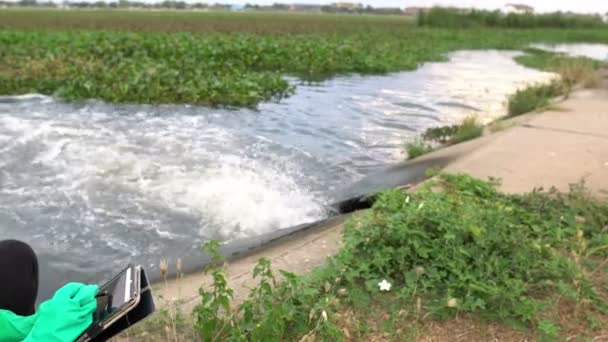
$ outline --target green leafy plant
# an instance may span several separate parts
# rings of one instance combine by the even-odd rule
[[[425,154],[427,154],[433,151],[433,148],[430,144],[426,143],[421,139],[416,139],[416,140],[406,143],[405,147],[408,159],[414,159]]]
[[[200,289],[201,301],[194,310],[196,318],[196,330],[203,341],[232,340],[237,341],[248,340],[255,341],[276,340],[311,337],[320,334],[338,339],[341,337],[337,329],[328,318],[332,303],[329,296],[330,288],[325,282],[322,286],[318,277],[305,278],[286,271],[280,271],[282,282],[278,283],[273,272],[269,258],[261,258],[253,269],[253,277],[259,280],[256,286],[250,289],[248,298],[236,306],[233,302],[233,290],[228,287],[223,269],[219,264],[223,259],[218,252],[218,242],[210,241],[205,246],[205,251],[211,254],[215,263],[209,265],[206,271],[213,274],[212,290]]]
[[[205,244],[204,250],[212,255],[213,261],[206,269],[205,272],[211,272],[213,281],[212,290],[206,290],[203,286],[198,290],[202,301],[195,307],[194,311],[196,315],[196,325],[198,333],[204,341],[214,341],[222,338],[231,326],[232,317],[231,302],[233,298],[233,290],[228,286],[225,273],[223,267],[216,265],[224,260],[218,250],[219,242],[211,240]]]
[[[475,117],[467,117],[458,125],[454,134],[449,140],[449,144],[457,144],[466,141],[474,139],[480,137],[483,133],[483,126],[479,123]]]
[[[342,276],[354,286],[361,286],[371,290],[367,284],[390,278],[395,287],[399,287],[399,296],[411,300],[422,294],[426,299],[426,306],[430,312],[439,317],[449,316],[459,311],[476,312],[492,318],[530,323],[543,307],[544,295],[558,289],[557,283],[577,294],[577,300],[584,298],[595,298],[588,279],[584,277],[582,266],[558,251],[577,251],[577,230],[574,222],[575,212],[560,198],[538,193],[522,196],[504,195],[497,192],[493,184],[458,175],[441,175],[438,182],[434,182],[415,194],[408,194],[398,191],[389,191],[379,197],[371,213],[348,225],[345,232],[345,244],[336,259],[341,268],[345,270]],[[576,288],[584,288],[589,292],[583,293]]]
[[[545,107],[549,105],[550,100],[565,93],[565,89],[562,83],[558,81],[556,81],[549,84],[532,86],[518,91],[509,98],[508,110],[509,116],[514,116],[534,111]]]
[[[460,312],[475,313],[485,318],[515,323],[537,329],[541,338],[551,340],[559,336],[561,328],[546,317],[553,307],[555,295],[559,295],[560,301],[570,301],[578,308],[602,309],[607,305],[596,291],[589,275],[598,268],[589,259],[608,252],[608,233],[603,229],[608,223],[608,206],[589,197],[582,186],[574,186],[569,194],[537,191],[524,195],[508,195],[497,192],[497,181],[483,181],[463,175],[439,174],[413,195],[395,190],[382,193],[377,199],[371,211],[354,217],[347,225],[344,232],[344,243],[337,255],[324,266],[302,277],[282,270],[278,280],[268,259],[260,259],[253,272],[253,277],[259,280],[246,299],[235,308],[221,298],[231,299],[232,293],[227,287],[219,264],[212,265],[214,285],[210,291],[201,290],[201,303],[196,309],[198,331],[203,340],[273,340],[314,339],[341,340],[346,328],[339,329],[345,316],[352,309],[364,320],[357,323],[352,333],[362,338],[375,329],[369,324],[382,317],[383,311],[374,319],[370,306],[379,305],[389,312],[391,319],[381,321],[380,329],[396,335],[404,309],[410,310],[414,317],[428,316],[440,318],[450,317]],[[215,242],[209,250],[220,261]]]
[[[137,103],[186,103],[217,106],[254,106],[261,102],[283,98],[293,93],[294,87],[284,77],[288,75],[315,81],[341,74],[356,73],[366,74],[415,69],[423,62],[445,60],[448,52],[460,49],[522,49],[534,42],[605,42],[608,35],[605,29],[521,30],[453,30],[417,28],[401,18],[389,17],[313,15],[303,16],[260,14],[224,15],[195,13],[180,15],[170,13],[172,20],[170,24],[151,13],[118,11],[11,11],[0,13],[0,94],[39,93],[58,96],[71,100],[95,98],[110,102]]]

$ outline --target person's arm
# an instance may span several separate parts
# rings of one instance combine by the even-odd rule
[[[0,310],[0,342],[16,342],[24,340],[31,330],[34,325],[38,315],[24,316],[19,316],[8,310]]]

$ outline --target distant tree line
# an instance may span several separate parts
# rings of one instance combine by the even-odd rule
[[[389,15],[402,15],[403,11],[398,8],[375,8],[369,5],[365,6],[360,5],[348,7],[333,5],[294,5],[279,3],[268,5],[247,4],[239,8],[229,4],[215,3],[216,4],[198,3],[188,3],[184,1],[167,0],[153,3],[141,1],[117,0],[119,1],[77,1],[65,0],[61,2],[30,0],[10,1],[0,0],[0,7],[59,7],[82,8],[131,8],[154,9],[199,9],[222,10],[240,9],[252,11],[312,11],[332,13],[378,14]]]
[[[506,14],[499,11],[494,11],[435,7],[428,10],[419,12],[417,17],[418,25],[422,26],[442,28],[464,28],[487,27],[516,28],[599,28],[608,27],[608,24],[601,15],[586,15],[580,14],[559,12],[536,14],[529,13],[523,14],[510,13]]]
[[[141,1],[134,1],[122,0],[105,2],[107,1],[96,1],[92,2],[88,1],[74,1],[66,0],[62,2],[43,1],[31,0],[21,0],[17,2],[0,0],[0,7],[59,7],[82,8],[147,8],[152,9],[156,8],[177,9],[200,9],[212,7],[219,7],[229,9],[231,5],[218,4],[210,5],[203,3],[195,3],[191,4],[181,1],[166,0],[161,2],[153,3],[149,3]]]

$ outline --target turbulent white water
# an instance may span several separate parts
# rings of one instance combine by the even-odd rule
[[[162,257],[172,258],[196,253],[202,242],[210,238],[226,240],[247,237],[322,218],[334,191],[389,163],[402,160],[402,144],[428,127],[455,122],[472,113],[486,122],[505,114],[507,96],[526,84],[547,81],[556,76],[520,67],[512,59],[516,52],[464,51],[452,54],[449,62],[424,64],[419,70],[378,76],[355,76],[339,77],[316,84],[298,84],[296,95],[277,103],[262,103],[257,111],[246,109],[234,110],[187,106],[111,105],[96,101],[69,103],[49,97],[32,95],[0,98],[0,231],[3,237],[23,239],[33,245],[51,274],[63,280],[101,279],[128,261],[152,265]]]

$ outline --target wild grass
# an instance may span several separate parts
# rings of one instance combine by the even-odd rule
[[[563,84],[560,82],[556,81],[549,84],[544,84],[532,86],[519,90],[509,98],[508,109],[508,116],[515,116],[541,109],[549,105],[550,101],[557,96],[563,95],[566,91]]]
[[[416,140],[406,143],[405,147],[407,155],[407,159],[411,160],[423,155],[427,154],[433,151],[433,147],[422,139],[414,139]]]
[[[498,192],[494,181],[485,182],[463,175],[442,174],[415,193],[388,191],[379,196],[369,212],[355,217],[345,226],[342,249],[326,265],[301,276],[283,271],[278,275],[272,270],[269,260],[261,259],[252,274],[260,283],[250,290],[249,298],[241,303],[235,303],[221,263],[207,269],[215,281],[210,288],[201,288],[201,300],[194,312],[194,329],[201,340],[335,340],[403,338],[405,332],[424,337],[424,326],[435,321],[437,326],[458,318],[476,319],[481,327],[497,322],[519,329],[512,332],[530,339],[564,339],[575,334],[581,338],[591,338],[597,326],[606,322],[608,309],[605,283],[599,280],[605,275],[608,246],[608,206],[590,197],[581,185],[574,186],[567,194],[540,190],[524,195],[509,195]],[[220,260],[212,242],[207,249]]]
[[[515,58],[517,62],[525,66],[534,68],[559,74],[564,85],[566,93],[570,92],[574,86],[581,85],[584,87],[592,87],[596,85],[598,81],[597,72],[605,63],[585,57],[573,57],[562,54],[549,52],[533,48],[527,48],[525,54]]]
[[[417,23],[419,26],[439,28],[460,28],[458,29],[490,27],[526,29],[533,28],[556,28],[560,29],[569,28],[600,28],[608,26],[599,15],[588,15],[556,12],[552,13],[534,14],[521,14],[511,13],[507,14],[496,11],[434,7],[427,11],[423,11],[418,14]]]
[[[471,116],[464,119],[456,128],[455,132],[448,141],[449,144],[456,144],[460,143],[480,137],[483,133],[483,126],[478,122],[476,118]]]
[[[200,301],[189,320],[176,311],[178,341],[269,340],[381,340],[425,337],[441,326],[453,333],[456,324],[466,324],[499,333],[522,340],[560,340],[576,335],[580,340],[591,339],[608,320],[606,283],[601,280],[607,274],[608,240],[608,205],[591,197],[582,183],[573,186],[568,193],[538,190],[522,195],[503,194],[496,189],[497,181],[482,181],[465,175],[439,174],[414,194],[394,190],[385,192],[378,197],[370,211],[353,217],[345,226],[342,245],[337,255],[309,274],[297,275],[284,271],[274,272],[268,259],[261,258],[252,275],[259,281],[243,302],[236,303],[215,243],[211,242],[204,248],[216,261],[205,270],[213,279],[212,286],[200,289]],[[130,336],[152,341],[173,339],[172,320],[166,310],[162,311],[132,331]],[[472,340],[486,340],[493,336],[476,333]]]
[[[422,135],[421,138],[415,139],[414,141],[406,143],[406,151],[409,159],[413,159],[420,156],[431,152],[434,150],[433,145],[451,145],[460,143],[480,137],[483,133],[483,125],[477,121],[476,117],[472,116],[468,116],[462,120],[459,124],[428,128]]]
[[[424,140],[442,144],[452,145],[476,138],[482,135],[483,131],[483,125],[473,116],[468,116],[462,120],[459,124],[435,127],[428,128],[421,136]]]
[[[516,57],[517,61],[526,66],[557,73],[561,78],[549,84],[539,85],[535,85],[525,89],[520,90],[510,97],[508,108],[508,115],[513,116],[545,108],[550,104],[551,99],[563,95],[567,97],[576,86],[591,87],[595,86],[598,81],[597,71],[604,63],[583,57],[572,57],[561,54],[543,51],[538,49],[530,48],[525,50],[526,54]]]

